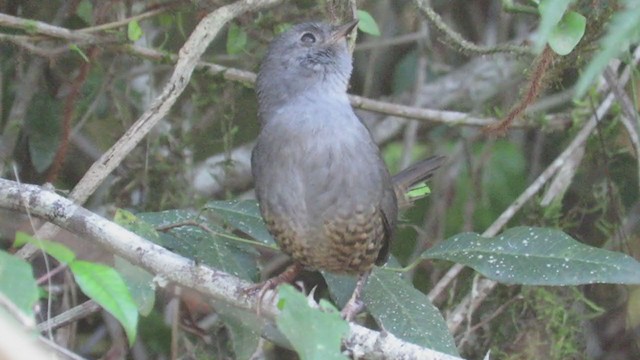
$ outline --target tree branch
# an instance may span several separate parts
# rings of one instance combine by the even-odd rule
[[[70,200],[34,185],[21,184],[10,180],[0,179],[0,208],[29,213],[61,227],[89,241],[94,241],[107,250],[124,258],[130,262],[151,272],[164,280],[197,290],[215,301],[219,301],[250,314],[256,314],[259,294],[245,294],[243,290],[252,284],[224,272],[216,270],[171,252],[77,205]],[[459,358],[420,347],[403,341],[388,333],[377,332],[352,323],[350,327],[350,332],[344,341],[345,348],[358,358],[460,360]],[[263,325],[263,329],[255,329],[272,339],[276,338],[272,321],[278,312],[273,302],[262,301],[260,315]],[[264,299],[271,298],[268,293]]]
[[[212,12],[200,21],[179,52],[174,72],[160,95],[153,101],[151,105],[112,147],[103,154],[90,168],[70,193],[70,199],[83,204],[86,200],[159,121],[166,115],[186,87],[200,57],[224,25],[230,20],[247,11],[255,10],[278,3],[282,0],[242,0],[219,8]],[[36,28],[51,34],[56,34],[72,39],[86,40],[90,35],[55,27],[37,22]],[[34,247],[24,247],[19,254],[23,257],[30,257],[35,251]],[[41,236],[50,238],[55,229],[45,226],[41,231]],[[3,21],[11,20],[15,22],[15,19],[7,19],[7,15],[0,14],[0,26]]]
[[[508,44],[492,47],[479,46],[468,41],[444,23],[442,19],[428,4],[426,0],[414,0],[414,2],[423,15],[435,26],[437,30],[444,34],[449,42],[448,44],[465,53],[479,54],[484,55],[504,52],[522,55],[532,55],[532,51],[529,47]]]
[[[407,106],[391,102],[375,100],[355,95],[350,95],[350,100],[353,107],[361,109],[404,118],[451,125],[484,126],[496,123],[497,119],[489,117],[478,117],[462,112],[428,109],[418,106]],[[0,25],[16,28],[27,29],[35,33],[68,40],[76,40],[88,44],[104,41],[89,32],[95,28],[89,28],[73,31],[39,22],[35,22],[34,28],[30,27],[33,21],[6,15],[0,14]],[[177,73],[181,67],[180,55],[170,54],[141,46],[126,44],[121,46],[132,54],[155,60],[170,60],[177,63],[172,78],[165,87],[165,91],[174,83]],[[204,68],[215,74],[223,73],[225,79],[244,82],[251,84],[255,82],[255,74],[251,72],[200,61],[196,66],[200,68]],[[190,39],[205,35],[199,30],[206,26],[199,24],[190,37]],[[188,40],[179,53],[190,52],[194,54],[197,49],[191,49]],[[553,116],[546,116],[552,127],[556,125],[562,126],[562,122],[554,121]],[[529,127],[533,125],[525,122],[517,122],[513,127]],[[282,0],[268,0],[263,6],[274,4]],[[214,11],[211,16],[223,8]],[[459,82],[455,86],[459,88]],[[153,106],[147,112],[152,111]]]
[[[610,92],[595,113],[583,127],[570,144],[502,214],[492,224],[481,236],[491,237],[496,235],[525,203],[535,195],[564,165],[579,148],[583,146],[591,133],[596,127],[598,122],[607,112],[613,103],[614,95]],[[451,313],[448,322],[449,330],[456,333],[466,318],[464,314],[472,313],[492,291],[498,283],[488,279],[482,279],[473,293],[466,296]],[[440,292],[444,290],[450,281],[458,275],[464,266],[457,264],[452,267],[431,291],[429,295],[430,299],[436,298]]]
[[[0,26],[4,26],[8,27],[21,29],[29,33],[32,33],[44,35],[54,38],[72,41],[80,41],[86,43],[90,43],[95,42],[98,38],[95,36],[77,31],[64,28],[48,24],[40,21],[29,19],[25,19],[1,13],[0,14]]]
[[[571,161],[576,152],[581,150],[589,136],[596,126],[598,121],[607,113],[612,104],[615,97],[615,88],[612,87],[596,111],[565,149],[536,179],[485,231],[482,236],[491,237],[496,235],[525,203],[541,190],[543,186],[555,176],[565,176],[558,173],[567,163]],[[466,318],[465,314],[471,314],[491,292],[496,287],[497,282],[487,279],[481,279],[478,283],[476,290],[467,295],[456,307],[451,313],[447,320],[449,331],[456,333]],[[464,266],[457,264],[450,268],[429,293],[428,298],[432,301],[438,297],[462,270]],[[640,48],[636,48],[632,63],[624,68],[615,86],[623,87],[629,81],[631,72],[640,60]],[[600,91],[607,91],[603,87]],[[577,166],[575,163],[570,166]]]
[[[115,144],[97,161],[91,167],[70,194],[70,198],[78,202],[82,203],[93,193],[106,177],[131,151],[146,135],[169,111],[187,85],[200,57],[224,25],[230,20],[245,12],[276,4],[282,0],[242,0],[226,6],[220,7],[202,19],[179,51],[178,58],[173,74],[161,93],[150,106]]]

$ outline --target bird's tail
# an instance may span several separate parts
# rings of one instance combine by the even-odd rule
[[[392,177],[392,180],[398,201],[400,207],[405,207],[409,205],[417,198],[424,197],[419,195],[415,196],[411,196],[406,193],[416,185],[429,179],[435,172],[445,161],[447,157],[441,156],[435,156],[420,161],[403,170]]]

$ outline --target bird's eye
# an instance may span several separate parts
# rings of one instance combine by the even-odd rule
[[[316,37],[311,33],[307,32],[303,34],[300,39],[303,43],[308,44],[312,44],[316,42]]]

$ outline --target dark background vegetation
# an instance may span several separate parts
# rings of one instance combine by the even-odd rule
[[[603,25],[619,4],[615,1],[579,1],[573,6],[588,17],[587,34],[576,50],[566,57],[553,56],[547,69],[535,71],[541,55],[505,53],[482,55],[462,49],[448,41],[421,15],[412,1],[358,1],[358,6],[374,15],[383,35],[358,34],[350,93],[399,104],[464,112],[477,117],[501,119],[525,96],[533,80],[538,80],[542,91],[528,103],[529,110],[505,130],[504,136],[474,124],[402,119],[375,112],[358,111],[379,141],[388,165],[393,172],[431,154],[447,155],[448,161],[430,184],[433,193],[405,213],[393,253],[404,265],[414,260],[422,251],[450,236],[467,231],[483,232],[565,148],[602,100],[596,91],[573,103],[571,87],[598,46],[595,40],[603,34]],[[68,40],[50,39],[24,31],[0,26],[0,124],[2,128],[2,177],[38,184],[49,182],[62,191],[72,189],[94,161],[124,133],[159,93],[173,68],[171,61],[152,60],[118,45],[126,42],[126,25],[103,31],[113,40],[70,49]],[[179,208],[198,209],[209,199],[251,198],[251,181],[246,175],[247,150],[258,132],[253,85],[197,69],[185,91],[168,115],[118,167],[84,206],[109,218],[117,206],[137,213]],[[455,335],[463,357],[479,360],[490,348],[494,359],[639,359],[640,293],[630,286],[602,285],[551,288],[500,285]],[[540,205],[544,192],[533,197],[510,221],[508,226],[525,225],[559,228],[586,244],[640,256],[637,221],[640,213],[637,155],[619,118],[621,109],[618,105],[602,119],[573,164],[566,164],[566,188],[548,204]],[[157,12],[140,22],[144,35],[135,44],[175,55],[199,20],[224,1],[103,1],[55,0],[0,0],[0,12],[78,30],[153,11]],[[241,51],[229,55],[224,32],[212,44],[201,60],[255,73],[269,41],[285,25],[312,19],[338,20],[342,7],[322,1],[298,0],[255,13],[249,12],[232,21],[248,35]],[[498,0],[431,1],[445,23],[472,43],[490,46],[507,42],[527,47],[540,18],[535,14],[506,10]],[[66,345],[84,356],[98,358],[110,348],[109,323],[98,315],[80,322]],[[173,294],[169,294],[156,304],[157,311],[140,323],[140,352],[154,358],[168,357],[169,329],[162,318]],[[450,263],[425,261],[405,275],[419,289],[428,292],[450,267]],[[193,347],[184,349],[185,358],[224,347],[224,329],[214,327],[203,334],[181,333]],[[475,273],[467,269],[434,302],[446,315],[471,288]],[[184,322],[201,317],[212,311],[197,295],[185,294]],[[29,221],[6,213],[0,220],[2,237],[9,243],[17,229],[29,230]],[[72,244],[81,257],[110,262],[108,255],[62,233],[58,239]],[[637,107],[638,76],[635,72],[625,90]],[[206,183],[198,182],[215,168],[223,175]],[[320,281],[314,274],[305,274],[305,281]],[[271,358],[293,357],[277,351]],[[266,266],[276,273],[278,266]],[[131,358],[145,358],[137,352]]]

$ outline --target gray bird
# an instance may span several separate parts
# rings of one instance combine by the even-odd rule
[[[359,294],[373,265],[383,265],[389,257],[389,246],[397,223],[398,199],[411,185],[424,180],[442,163],[442,158],[427,159],[392,178],[369,131],[355,114],[349,102],[347,88],[352,69],[352,60],[347,48],[346,37],[357,24],[355,20],[341,26],[334,26],[324,23],[305,23],[296,25],[273,40],[261,65],[256,84],[259,108],[260,132],[252,156],[252,167],[257,197],[265,223],[281,249],[293,259],[294,264],[282,274],[264,284],[263,291],[280,283],[291,281],[302,268],[324,270],[335,273],[360,275],[356,291],[343,311],[345,317],[350,318],[360,309]]]

